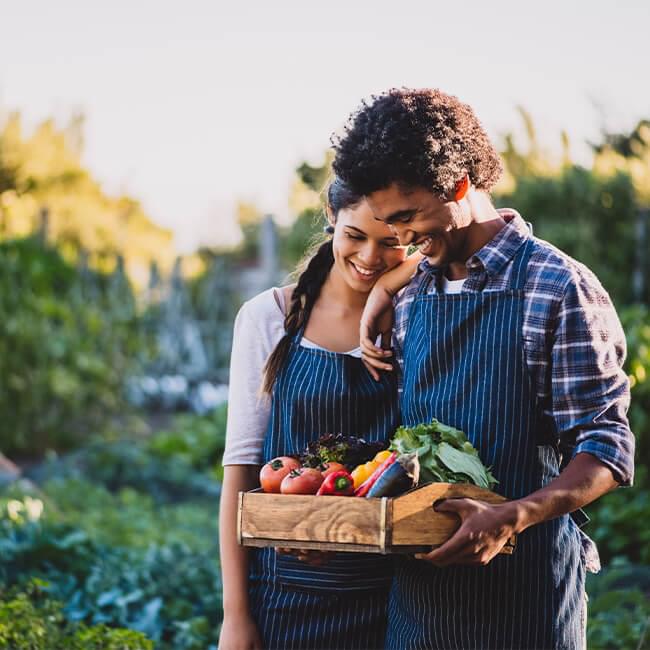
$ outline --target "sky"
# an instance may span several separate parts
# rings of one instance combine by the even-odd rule
[[[86,116],[84,161],[108,193],[127,193],[140,200],[153,221],[173,230],[178,250],[188,253],[201,244],[227,244],[236,240],[235,207],[238,200],[250,201],[285,224],[291,217],[287,203],[296,165],[304,160],[320,163],[332,132],[339,129],[362,98],[393,86],[438,87],[471,104],[495,141],[522,127],[515,108],[522,104],[532,115],[546,147],[559,150],[561,128],[569,131],[576,160],[587,159],[586,139],[597,139],[603,125],[611,130],[631,130],[639,119],[650,117],[649,50],[647,46],[650,5],[646,0],[547,0],[540,2],[466,0],[462,2],[358,0],[301,1],[163,0],[19,0],[0,0],[0,116],[19,109],[29,126],[52,116],[62,125],[79,110]]]

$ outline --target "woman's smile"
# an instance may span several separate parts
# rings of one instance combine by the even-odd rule
[[[349,261],[349,264],[352,268],[354,273],[357,278],[363,281],[373,281],[381,274],[385,267],[377,268],[370,268],[365,266],[358,262]]]

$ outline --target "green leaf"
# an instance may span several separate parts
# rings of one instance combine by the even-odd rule
[[[469,482],[489,489],[497,482],[488,469],[482,464],[477,451],[468,440],[464,432],[433,419],[429,424],[422,423],[411,427],[399,427],[390,443],[390,449],[402,454],[416,453],[420,466],[420,484],[431,482]]]
[[[445,466],[453,472],[463,474],[469,477],[471,482],[481,487],[489,488],[489,483],[485,468],[477,456],[459,450],[444,441],[438,446],[438,457]]]

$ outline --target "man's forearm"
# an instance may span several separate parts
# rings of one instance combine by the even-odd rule
[[[593,455],[586,453],[579,453],[567,466],[561,474],[546,486],[527,496],[510,503],[513,513],[515,532],[519,533],[529,527],[574,511],[590,503],[618,486],[610,469]]]

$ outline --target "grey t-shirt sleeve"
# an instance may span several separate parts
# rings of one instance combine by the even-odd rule
[[[284,334],[284,316],[274,296],[274,288],[260,294],[243,305],[235,319],[231,359],[226,440],[223,465],[256,465],[263,464],[262,449],[270,414],[270,398],[260,393],[263,369],[267,359]]]

